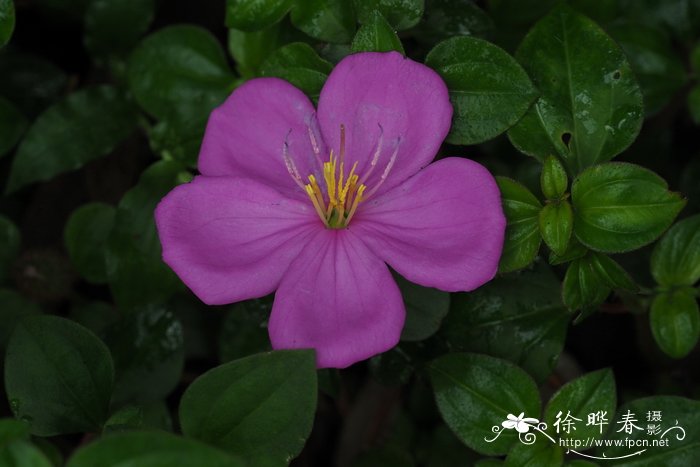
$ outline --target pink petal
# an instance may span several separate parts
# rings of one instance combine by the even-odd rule
[[[306,196],[305,192],[295,184],[289,174],[283,158],[283,149],[286,140],[289,145],[289,153],[293,159],[300,175],[304,179],[316,170],[317,165],[308,131],[308,126],[316,127],[314,106],[302,92],[287,82],[276,78],[262,78],[251,80],[236,89],[226,101],[212,112],[208,122],[199,157],[198,168],[203,175],[214,176],[223,175],[245,177],[264,182],[285,193],[290,192],[295,196]],[[317,130],[317,141],[322,154],[326,153],[325,146]]]
[[[163,259],[201,300],[210,305],[225,304],[268,294],[276,289],[284,272],[321,225],[310,203],[285,198],[276,191],[261,183],[247,179],[228,177],[212,177],[200,176],[190,183],[176,187],[158,205],[155,215],[157,227],[163,249]]]
[[[500,192],[492,175],[482,166],[468,159],[446,158],[431,165],[389,192],[363,204],[349,227],[381,258],[404,277],[415,283],[448,291],[470,291],[491,280],[495,275],[502,249],[506,222],[501,205]]]
[[[352,163],[357,160],[360,176],[368,170],[382,127],[383,131],[383,149],[377,166],[368,182],[369,189],[377,183],[397,144],[397,138],[401,138],[395,163],[388,178],[379,191],[385,191],[411,176],[432,161],[450,128],[452,112],[446,85],[434,71],[395,52],[383,53],[360,53],[346,57],[334,68],[321,92],[318,107],[318,119],[325,141],[337,153],[339,149],[340,125],[344,124],[346,128],[346,160]]]
[[[348,230],[323,230],[319,232],[292,264],[282,281],[276,295],[269,324],[269,334],[274,349],[315,348],[317,353],[317,366],[342,368],[392,348],[398,342],[405,318],[405,310],[401,295],[386,265],[368,250],[364,243]]]

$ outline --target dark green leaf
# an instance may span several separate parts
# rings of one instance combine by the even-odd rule
[[[406,319],[400,340],[407,341],[418,341],[426,339],[435,333],[439,328],[450,307],[450,294],[439,290],[414,284],[395,274],[397,283],[401,291],[406,310]]]
[[[700,3],[696,0],[619,0],[620,10],[629,18],[656,28],[662,28],[678,39],[685,41],[696,35],[700,24]]]
[[[314,99],[318,98],[323,85],[332,68],[332,64],[319,57],[315,50],[305,43],[299,42],[287,45],[275,51],[262,65],[261,72],[263,76],[272,76],[285,79]]]
[[[139,39],[148,29],[155,13],[155,0],[91,0],[85,13],[85,47],[96,57],[118,56],[124,56],[135,46]]]
[[[563,199],[562,201],[546,204],[540,212],[539,217],[539,224],[541,237],[547,245],[555,254],[562,255],[566,252],[571,236],[573,228],[573,214],[570,203]]]
[[[570,264],[566,272],[562,288],[562,297],[565,304],[570,310],[583,310],[582,314],[578,319],[580,320],[589,314],[607,298],[611,291],[611,287],[606,285],[593,267],[589,255],[579,259],[573,260]]]
[[[550,252],[549,261],[550,265],[557,265],[572,261],[576,259],[580,258],[586,255],[589,250],[585,247],[574,237],[572,237],[569,243],[568,247],[566,251],[563,255],[557,255],[553,252]]]
[[[616,24],[608,29],[609,34],[621,45],[643,92],[645,111],[648,116],[662,109],[683,86],[687,79],[686,73],[683,63],[666,35],[660,30],[637,23],[626,22]]]
[[[184,361],[183,330],[182,325],[170,310],[162,306],[151,306],[130,313],[106,331],[106,342],[113,356],[116,373],[112,404],[118,407],[127,403],[142,403],[151,402],[164,398],[176,387],[181,377]]]
[[[303,41],[304,35],[293,28],[286,20],[259,31],[247,32],[235,29],[229,29],[228,48],[235,62],[237,70],[242,77],[248,79],[259,76],[262,63],[278,48],[285,44],[295,41]]]
[[[370,51],[377,52],[387,52],[395,50],[403,54],[406,54],[399,38],[384,17],[378,11],[374,11],[368,21],[359,29],[352,42],[351,49],[353,53]]]
[[[16,291],[8,289],[0,289],[0,322],[2,325],[0,328],[0,358],[4,355],[6,344],[17,323],[24,317],[41,311],[39,306],[20,295]]]
[[[686,467],[695,464],[700,454],[700,401],[670,396],[657,396],[635,400],[619,408],[616,417],[617,421],[609,436],[613,445],[597,449],[595,455],[610,458],[623,455],[625,458],[614,461],[606,461],[600,465],[632,466],[639,467],[645,466]],[[623,428],[621,416],[630,414],[635,421],[634,425],[642,429],[632,429],[632,433],[627,433]],[[624,439],[629,443],[650,443],[664,439],[668,440],[665,446],[655,446],[632,448],[625,444]],[[662,431],[656,436],[648,435],[647,425],[659,425]],[[661,422],[649,422],[647,417],[654,412],[660,412]],[[642,451],[639,455],[630,456],[630,454]],[[621,442],[616,446],[615,441]]]
[[[609,163],[592,167],[580,174],[573,182],[571,191],[575,217],[574,224],[574,232],[579,241],[591,249],[611,253],[630,251],[641,247],[655,240],[669,227],[686,202],[678,193],[669,192],[665,181],[653,172],[636,165],[625,163]]]
[[[119,319],[120,314],[113,304],[102,301],[91,301],[74,305],[71,309],[68,316],[70,319],[85,327],[94,333],[99,336],[103,336],[105,330]]]
[[[13,149],[24,133],[28,125],[28,121],[10,101],[0,96],[0,158]]]
[[[367,22],[371,21],[371,15],[374,10],[378,10],[396,30],[404,30],[416,25],[420,20],[424,10],[424,0],[352,0],[359,22],[363,24]]]
[[[567,328],[570,317],[561,301],[559,281],[545,265],[538,264],[534,270],[503,276],[470,293],[454,295],[450,313],[446,319],[441,332],[454,350],[482,353],[509,360],[523,368],[538,381],[544,381],[552,372],[563,347]]]
[[[507,52],[484,40],[465,36],[449,39],[437,45],[426,57],[426,64],[436,70],[446,82],[454,109],[453,126],[446,140],[453,144],[474,144],[489,140],[504,132],[521,118],[537,96],[537,92],[524,70]]]
[[[16,417],[29,422],[33,435],[48,436],[67,433],[97,431],[108,416],[108,406],[113,384],[114,370],[112,360],[107,348],[92,332],[69,320],[53,316],[37,316],[25,319],[17,325],[8,343],[5,364],[5,384],[11,407]]]
[[[538,217],[542,206],[535,196],[524,186],[513,180],[503,177],[495,177],[501,192],[503,207],[507,222],[503,252],[500,260],[499,271],[508,272],[522,268],[530,264],[534,259],[539,249],[541,238],[539,231]]]
[[[490,35],[494,28],[494,23],[490,16],[471,0],[431,0],[426,3],[425,12],[422,20],[411,32],[419,41],[431,45],[451,37],[466,35],[480,37],[485,37]]]
[[[291,8],[294,2],[293,0],[227,0],[226,5],[226,26],[250,32],[260,30],[268,27],[281,20]]]
[[[700,279],[700,215],[695,215],[678,222],[670,229],[655,246],[651,259],[651,272],[658,284],[665,286],[675,286],[692,285]]]
[[[136,122],[136,109],[121,92],[109,85],[80,90],[45,111],[32,125],[18,148],[11,170],[6,192],[11,192],[33,182],[48,180],[59,174],[80,168],[91,160],[104,156],[109,153],[134,130]]]
[[[0,47],[2,47],[8,43],[14,30],[15,24],[15,9],[13,0],[0,0]]]
[[[30,428],[27,422],[10,418],[2,418],[0,421],[0,446],[8,442],[16,440],[30,440]]]
[[[165,302],[180,285],[178,278],[162,260],[160,243],[156,231],[153,213],[158,202],[177,184],[187,181],[192,176],[183,171],[181,164],[171,161],[162,161],[154,164],[143,172],[139,183],[125,194],[118,207],[115,219],[115,226],[108,241],[105,253],[107,266],[107,273],[112,293],[117,304],[125,309],[144,304]]]
[[[40,449],[26,441],[22,440],[17,440],[6,444],[0,444],[0,465],[7,467],[54,467],[53,465]]]
[[[697,86],[693,87],[688,95],[688,109],[692,119],[695,124],[700,126],[700,85],[695,85]]]
[[[217,449],[193,440],[158,431],[142,432],[133,431],[106,436],[79,449],[67,463],[66,467],[120,467],[128,465],[130,467],[191,467],[195,466],[218,467],[243,467],[245,464]]]
[[[108,238],[113,227],[116,210],[113,206],[102,203],[90,203],[80,207],[74,211],[65,226],[64,235],[65,245],[73,265],[88,282],[97,283],[107,283],[107,278],[105,256],[105,249]]]
[[[520,442],[514,445],[508,454],[503,465],[506,467],[538,467],[542,466],[553,467],[563,466],[564,452],[562,448],[552,442],[542,435],[539,435],[533,444],[527,444]]]
[[[288,462],[300,452],[311,430],[316,406],[317,384],[314,352],[310,350],[278,351],[255,355],[219,366],[202,375],[190,385],[181,400],[179,413],[183,434],[202,440],[242,457],[253,465],[277,465]]]
[[[543,166],[540,181],[542,192],[546,198],[553,200],[561,198],[565,193],[568,186],[568,178],[564,168],[556,156],[548,156],[545,160]]]
[[[490,455],[504,455],[515,442],[519,442],[515,430],[504,430],[501,425],[508,415],[524,413],[528,416],[537,417],[540,412],[540,400],[537,388],[533,380],[522,370],[509,362],[484,355],[461,353],[453,353],[442,356],[431,363],[429,369],[437,404],[442,417],[455,434],[467,445],[481,454]],[[485,441],[495,438],[492,442]]]
[[[656,296],[651,304],[650,319],[651,328],[654,338],[659,346],[665,353],[674,358],[681,358],[687,355],[696,345],[700,336],[700,313],[696,296],[695,290],[687,287],[663,292]]]
[[[171,120],[163,120],[154,125],[150,128],[148,133],[151,150],[165,160],[174,160],[192,168],[196,167],[197,159],[203,136],[204,127],[208,116],[201,115],[194,118],[189,125],[185,125],[177,116]]]
[[[538,23],[520,45],[516,57],[525,68],[541,93],[541,97],[509,132],[510,139],[519,150],[540,160],[551,154],[559,154],[571,174],[576,174],[588,166],[609,160],[629,146],[637,136],[643,120],[642,94],[621,48],[593,22],[565,6],[560,6]]]
[[[6,281],[9,276],[12,266],[20,250],[21,242],[21,235],[15,224],[4,216],[0,215],[0,284]]]
[[[42,58],[9,51],[4,51],[0,58],[0,94],[16,105],[21,113],[29,117],[34,117],[47,106],[55,101],[64,89],[67,81],[65,74],[53,64]]]
[[[622,289],[634,292],[637,290],[637,286],[629,275],[620,265],[607,255],[595,252],[590,252],[587,261],[589,261],[594,271],[605,285],[614,289]]]
[[[271,312],[272,300],[268,298],[250,300],[238,303],[226,314],[221,325],[218,341],[219,357],[222,362],[226,362],[264,351],[271,350],[267,329],[267,321]]]
[[[544,412],[544,420],[547,424],[550,435],[556,438],[566,438],[588,443],[588,445],[580,447],[576,450],[581,451],[593,447],[589,440],[602,438],[614,422],[614,417],[616,406],[616,387],[612,370],[604,369],[587,374],[566,384],[552,396]],[[569,415],[579,420],[569,419],[572,424],[568,432],[566,419]],[[604,419],[588,416],[597,413],[601,413]]]
[[[303,32],[316,39],[327,42],[345,44],[351,41],[356,29],[356,20],[351,1],[346,0],[305,0],[296,2],[290,14],[292,24]]]

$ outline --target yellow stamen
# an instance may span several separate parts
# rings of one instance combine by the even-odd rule
[[[328,227],[329,225],[324,214],[322,209],[315,195],[311,184],[305,185],[305,189],[311,200],[313,204],[316,211],[324,224]]]

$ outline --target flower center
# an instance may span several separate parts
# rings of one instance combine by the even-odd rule
[[[380,133],[372,159],[369,167],[361,178],[356,172],[359,161],[355,161],[349,169],[345,161],[345,126],[340,124],[340,147],[337,156],[332,149],[329,155],[329,160],[324,163],[321,159],[320,150],[313,129],[308,127],[309,137],[325,188],[325,193],[314,174],[308,174],[308,184],[303,181],[288,151],[288,143],[285,142],[283,156],[289,174],[295,181],[307,194],[321,220],[327,228],[339,229],[347,227],[355,214],[360,203],[368,199],[377,191],[389,174],[394,164],[398,151],[399,139],[393,153],[378,182],[368,192],[366,183],[378,163],[382,151],[383,135],[383,130],[380,124]]]

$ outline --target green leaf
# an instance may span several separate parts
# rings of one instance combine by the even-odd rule
[[[264,29],[281,20],[291,8],[293,4],[293,0],[227,0],[226,5],[226,26],[228,27],[250,32]]]
[[[543,166],[540,181],[542,192],[547,199],[553,200],[560,199],[565,193],[568,186],[568,178],[565,169],[559,160],[554,156],[548,156],[545,160]]]
[[[116,209],[112,206],[102,203],[90,203],[82,206],[74,211],[65,226],[64,235],[65,245],[74,267],[88,282],[99,284],[107,282],[105,255],[105,249],[107,241],[114,224]]]
[[[67,433],[86,432],[99,430],[108,415],[108,406],[113,384],[114,370],[112,360],[107,348],[92,332],[69,320],[53,316],[37,316],[25,319],[17,325],[8,343],[5,364],[5,385],[9,401],[15,416],[30,423],[32,433],[39,436],[50,436]]]
[[[526,188],[514,180],[503,177],[495,177],[501,193],[504,212],[507,219],[504,246],[499,266],[499,272],[508,272],[522,268],[532,263],[539,249],[541,240],[538,217],[542,206],[535,196]]]
[[[267,298],[249,300],[235,304],[225,316],[221,324],[218,343],[220,361],[226,362],[257,353],[271,350],[267,327],[267,323],[272,307],[272,299]]]
[[[651,259],[651,272],[657,283],[663,286],[673,286],[694,285],[700,278],[700,215],[695,215],[680,221],[671,227],[655,247]]]
[[[285,463],[299,454],[312,428],[316,404],[317,382],[315,363],[315,353],[311,350],[287,350],[254,355],[219,366],[202,375],[192,383],[182,397],[179,412],[183,433],[187,436],[199,439],[238,455],[253,465],[277,465]]]
[[[525,71],[507,52],[485,40],[464,36],[449,39],[437,45],[426,57],[426,64],[437,71],[446,82],[454,109],[453,126],[446,140],[450,143],[463,145],[480,143],[491,139],[504,132],[519,120],[537,97],[537,92]]]
[[[26,117],[7,99],[0,97],[0,158],[13,149],[24,133],[28,125]]]
[[[394,275],[401,292],[406,309],[406,320],[401,335],[401,341],[418,341],[426,339],[438,331],[442,322],[450,308],[450,294],[440,290],[414,284],[398,275]]]
[[[678,193],[670,192],[666,183],[661,177],[642,167],[627,163],[608,163],[592,167],[580,174],[573,182],[571,191],[574,210],[574,232],[579,241],[593,250],[612,253],[631,251],[639,248],[655,240],[669,227],[686,202]]]
[[[544,412],[544,420],[547,424],[549,433],[556,438],[567,438],[573,441],[580,440],[589,444],[576,449],[580,451],[593,447],[589,440],[602,438],[614,422],[616,403],[616,388],[613,373],[609,368],[589,373],[566,384],[557,391],[551,398]],[[569,415],[580,420],[568,419],[573,424],[567,433],[566,419]],[[589,417],[590,414],[602,413],[603,418]]]
[[[556,467],[563,465],[564,455],[563,449],[541,435],[538,436],[533,444],[527,444],[520,442],[514,445],[508,454],[503,465],[506,467],[537,467],[541,466]]]
[[[583,310],[582,314],[578,319],[579,321],[589,314],[605,300],[611,291],[611,287],[606,285],[597,273],[593,266],[589,256],[573,260],[570,264],[566,272],[562,288],[562,297],[565,305],[571,310]]]
[[[420,23],[416,25],[411,32],[420,42],[431,45],[452,37],[466,35],[480,37],[490,36],[494,28],[494,23],[489,15],[471,0],[430,0],[425,7],[425,13]]]
[[[39,306],[23,297],[13,290],[0,288],[0,322],[2,325],[0,328],[0,358],[4,355],[6,344],[16,325],[23,317],[41,312]]]
[[[13,264],[19,253],[21,244],[21,235],[18,229],[12,221],[1,215],[0,216],[0,283],[5,282],[9,276]]]
[[[618,456],[625,456],[624,460],[608,461],[600,465],[635,466],[685,467],[695,464],[700,454],[700,401],[671,396],[658,396],[638,399],[619,408],[616,417],[617,421],[609,436],[612,446],[597,449],[595,455],[610,458]],[[629,434],[622,429],[621,416],[631,414],[641,430],[634,429]],[[622,440],[626,440],[630,443],[650,443],[661,439],[668,439],[664,446],[651,446],[647,448],[629,448]],[[646,429],[648,424],[661,426],[662,432],[655,436],[649,435]],[[661,422],[649,422],[646,417],[654,412],[660,412]],[[644,451],[637,455],[627,457],[639,451]],[[615,441],[621,442],[616,446]],[[671,428],[677,425],[680,428]]]
[[[650,319],[651,330],[655,340],[663,352],[674,358],[681,358],[687,355],[696,345],[700,336],[700,313],[694,289],[686,287],[663,292],[656,296],[651,304]]]
[[[485,441],[497,436],[497,431],[508,414],[519,414],[523,412],[528,416],[537,416],[540,412],[540,397],[535,382],[521,369],[506,361],[483,355],[463,353],[453,353],[442,356],[434,361],[428,366],[437,404],[442,417],[455,434],[468,446],[481,454],[490,455],[504,455],[514,443],[519,442],[515,430],[503,430],[493,442]]]
[[[15,27],[15,9],[13,0],[0,0],[0,47],[2,47],[8,43],[11,37]]]
[[[372,12],[375,10],[379,11],[396,30],[404,30],[415,26],[420,20],[424,10],[424,0],[353,0],[353,5],[360,23],[364,24],[371,21]]]
[[[196,441],[167,433],[158,431],[141,432],[137,431],[131,431],[107,436],[86,445],[79,449],[67,462],[66,467],[120,467],[128,465],[130,467],[190,467],[195,466],[218,467],[244,467],[243,463],[219,450]]]
[[[244,78],[248,79],[259,76],[262,63],[277,49],[283,45],[295,41],[303,41],[306,36],[294,28],[286,20],[275,24],[265,29],[253,32],[248,32],[235,29],[229,29],[228,44],[229,51],[235,62],[238,73]]]
[[[112,397],[112,404],[118,406],[128,403],[145,403],[159,400],[167,396],[177,385],[180,380],[184,363],[183,326],[171,311],[163,306],[150,306],[131,312],[107,330],[105,340],[114,358],[115,374],[115,386]]]
[[[594,271],[605,285],[614,289],[622,289],[634,292],[638,289],[632,278],[629,275],[620,265],[607,255],[595,252],[590,252],[587,259],[590,263]]]
[[[696,0],[619,0],[619,9],[629,18],[656,28],[663,28],[677,39],[688,42],[694,35],[697,39],[697,29],[700,24],[700,3]]]
[[[124,56],[135,46],[139,39],[148,29],[153,19],[155,12],[155,0],[91,0],[86,9],[84,22],[86,47],[91,54],[97,57]]]
[[[523,368],[537,381],[544,381],[551,373],[563,348],[568,324],[570,317],[562,303],[559,291],[561,287],[559,281],[545,265],[537,264],[535,269],[500,277],[472,292],[454,294],[450,313],[445,320],[441,333],[452,348],[461,351],[478,352],[509,360]]]
[[[47,106],[55,101],[63,91],[66,85],[67,77],[62,71],[50,62],[40,57],[22,54],[11,51],[4,51],[0,57],[0,94],[15,104],[21,113],[29,117],[34,117]]]
[[[351,1],[345,0],[303,0],[295,3],[290,16],[292,24],[297,28],[312,37],[319,40],[333,43],[346,44],[351,41],[356,29],[356,20]]]
[[[89,301],[87,302],[78,303],[71,307],[68,317],[72,320],[88,329],[99,336],[103,336],[106,329],[119,320],[120,313],[113,304],[102,301]]]
[[[692,88],[688,95],[688,109],[691,117],[693,121],[696,125],[700,125],[700,85],[696,85],[696,86]]]
[[[300,42],[287,45],[275,51],[262,65],[261,72],[263,76],[272,76],[287,80],[306,94],[316,100],[320,94],[321,89],[332,69],[332,64],[321,58],[312,47],[305,43]]]
[[[562,255],[566,252],[571,236],[573,228],[573,214],[570,203],[563,199],[562,201],[546,204],[540,212],[539,217],[539,224],[541,237],[547,245],[555,254]]]
[[[566,263],[582,257],[586,255],[589,250],[585,247],[574,237],[572,237],[569,243],[567,250],[561,255],[557,255],[552,251],[550,251],[549,260],[550,265],[557,265]]]
[[[0,444],[0,465],[7,467],[53,467],[53,465],[40,449],[26,441],[22,440],[17,440],[6,444]]]
[[[18,149],[11,170],[6,191],[10,193],[31,183],[48,180],[59,174],[80,168],[90,161],[108,154],[123,140],[131,134],[136,124],[136,109],[121,92],[109,85],[81,90],[72,94],[40,115],[30,128]]]
[[[607,30],[623,49],[628,59],[641,88],[644,99],[645,113],[649,115],[656,113],[664,107],[684,85],[687,79],[685,68],[681,59],[665,33],[661,30],[638,23],[628,22],[617,22]]]
[[[153,214],[156,205],[174,186],[188,180],[191,176],[183,170],[181,165],[173,161],[160,161],[151,166],[143,172],[138,184],[124,195],[117,209],[114,228],[107,243],[105,254],[110,288],[117,305],[125,309],[144,304],[165,302],[180,286],[180,281],[162,260],[160,243],[157,234]]]
[[[590,165],[610,160],[630,145],[639,133],[643,119],[642,94],[621,48],[593,22],[565,6],[561,6],[537,23],[520,45],[515,57],[525,68],[541,93],[541,97],[509,132],[510,140],[519,150],[540,160],[551,154],[559,155],[573,176]]]
[[[397,51],[405,55],[405,52],[399,38],[384,17],[378,11],[374,11],[371,16],[371,19],[360,28],[352,41],[351,49],[353,53],[370,51],[373,52],[382,52]]]

